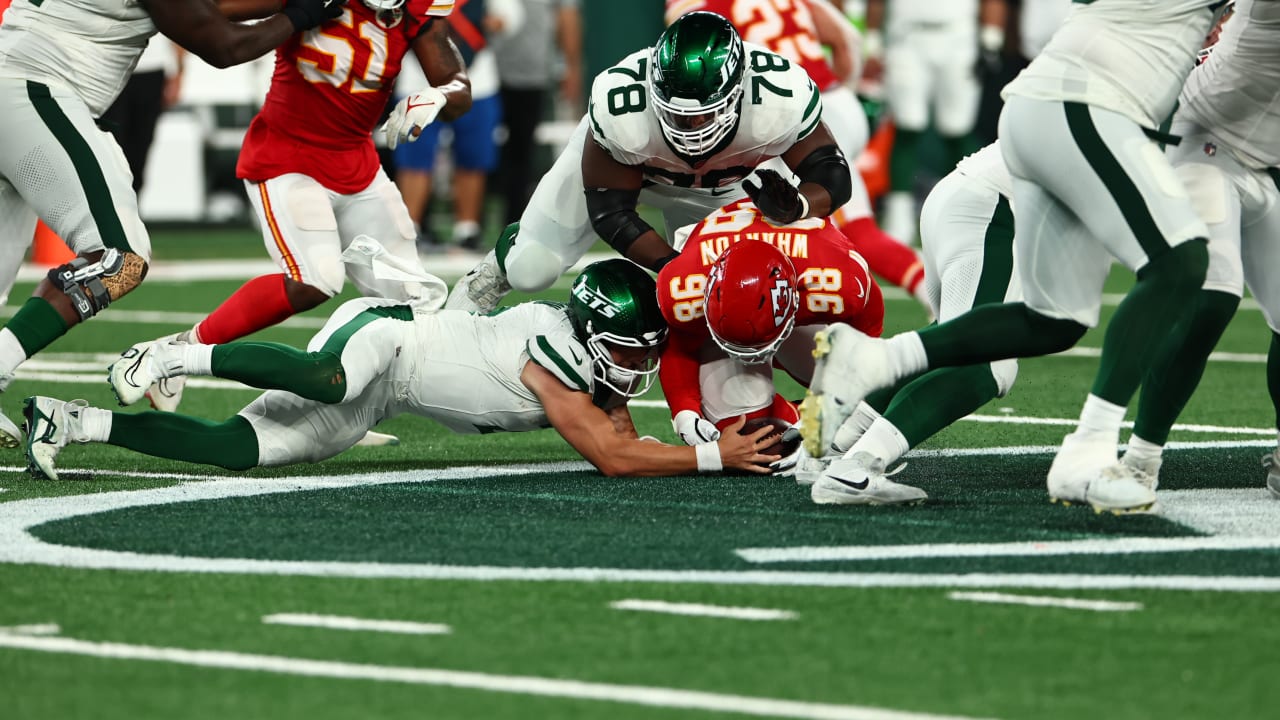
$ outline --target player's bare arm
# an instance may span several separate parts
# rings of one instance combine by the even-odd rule
[[[632,261],[655,272],[677,255],[663,237],[639,216],[636,209],[643,181],[642,168],[622,164],[615,159],[595,140],[593,132],[589,130],[585,139],[581,166],[589,216],[593,228],[607,244]]]
[[[658,445],[620,434],[604,411],[593,404],[587,393],[571,389],[545,369],[533,362],[527,362],[521,374],[521,380],[539,399],[551,424],[571,446],[606,476],[657,476],[687,474],[699,471],[698,452],[697,448]],[[762,474],[770,473],[768,466],[777,456],[761,454],[760,450],[773,442],[764,440],[771,428],[762,428],[749,436],[738,434],[745,420],[741,419],[725,433],[717,443],[722,467]]]
[[[849,82],[858,78],[861,72],[861,39],[854,27],[829,0],[807,0],[810,8],[819,42],[828,48],[831,54],[830,61],[832,69],[841,82]]]
[[[218,9],[227,18],[234,21],[242,21],[266,18],[281,11],[283,7],[283,0],[217,0]]]
[[[446,102],[438,117],[446,121],[458,118],[470,109],[472,104],[471,87],[461,54],[449,35],[447,22],[442,17],[430,20],[423,32],[414,40],[413,49],[431,86],[443,93]]]
[[[606,413],[614,427],[615,432],[621,437],[633,439],[638,439],[639,435],[635,427],[634,422],[627,405],[622,405],[606,411]]]
[[[215,67],[224,68],[254,59],[277,47],[296,32],[315,26],[339,13],[342,5],[338,0],[291,0],[285,3],[283,11],[275,14],[258,23],[239,23],[228,20],[211,0],[141,0],[159,31],[179,45]]]

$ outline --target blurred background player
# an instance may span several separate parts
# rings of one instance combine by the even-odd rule
[[[442,128],[447,127],[451,134],[450,151],[452,159],[448,186],[452,196],[453,215],[452,245],[474,251],[480,249],[487,174],[497,166],[498,151],[495,134],[502,117],[497,64],[489,43],[495,36],[521,32],[524,10],[518,0],[459,0],[448,18],[451,37],[461,53],[471,85],[472,104],[470,110],[453,121],[433,123],[424,128],[415,142],[399,144],[394,152],[396,170],[395,181],[417,230],[419,251],[440,250],[440,244],[429,226],[428,213],[433,186],[433,176]],[[409,88],[408,94],[428,83],[419,65],[412,57],[406,57],[405,65],[397,79],[397,87]]]
[[[146,165],[160,114],[177,103],[184,73],[185,52],[163,37],[151,38],[123,90],[103,116],[104,125],[114,135],[124,154],[133,177],[133,189],[140,194],[144,182]]]
[[[547,289],[600,238],[636,264],[656,271],[676,254],[663,236],[636,213],[639,201],[662,210],[668,231],[697,222],[729,200],[750,195],[764,214],[783,223],[828,215],[851,197],[850,167],[823,122],[819,90],[800,67],[761,46],[744,43],[728,20],[714,13],[694,12],[675,20],[652,47],[633,53],[595,79],[588,111],[553,168],[542,179],[520,222],[506,229],[495,250],[452,288],[448,307],[488,313],[512,287],[526,293]],[[771,169],[760,173],[758,183],[742,179],[762,163],[780,157],[799,178],[798,187]]]
[[[9,385],[19,365],[81,322],[88,319],[142,283],[151,257],[150,238],[138,214],[138,202],[130,170],[113,136],[97,127],[97,120],[115,100],[149,39],[159,31],[211,64],[223,67],[247,61],[337,14],[335,0],[291,0],[264,21],[253,25],[230,22],[210,0],[133,1],[119,0],[78,0],[70,2],[16,1],[6,11],[0,29],[0,219],[5,243],[29,243],[39,218],[75,251],[77,258],[52,270],[0,332],[0,390]],[[14,447],[20,438],[17,426],[0,412],[0,445]],[[5,253],[10,266],[0,268],[6,287],[17,273],[21,255]]]
[[[497,60],[506,139],[501,148],[500,164],[503,175],[502,187],[504,226],[518,221],[531,196],[537,178],[535,152],[535,131],[547,115],[547,104],[557,93],[559,102],[569,110],[571,117],[579,117],[582,111],[582,37],[580,0],[520,0],[525,16],[520,32],[495,38],[493,46]],[[557,70],[557,49],[561,65]]]
[[[869,82],[883,81],[888,109],[896,128],[890,166],[890,191],[885,198],[881,224],[887,233],[908,244],[915,244],[918,213],[914,194],[921,138],[932,122],[946,149],[944,175],[974,146],[970,135],[977,117],[981,86],[977,71],[983,54],[1000,54],[1004,47],[1006,0],[867,0],[865,51],[867,58],[864,74]]]
[[[827,0],[666,0],[666,19],[668,23],[687,12],[698,10],[714,12],[725,17],[733,24],[745,41],[762,45],[802,67],[820,90],[825,122],[846,158],[857,158],[868,140],[868,126],[865,112],[848,84],[860,77],[862,48],[857,32],[841,12]],[[916,251],[883,232],[876,224],[865,185],[859,173],[853,173],[851,199],[834,213],[834,221],[866,260],[872,271],[889,282],[902,287],[927,306],[924,288],[924,265]],[[824,52],[824,46],[832,54],[829,62]]]
[[[341,305],[304,351],[277,343],[239,342],[221,345],[156,343],[136,371],[151,378],[176,374],[212,375],[270,389],[230,419],[219,423],[173,413],[122,414],[39,396],[27,399],[33,426],[26,449],[30,466],[36,475],[56,480],[55,456],[70,442],[103,442],[156,456],[240,470],[322,460],[353,446],[378,420],[406,413],[433,419],[458,433],[526,431],[552,427],[605,475],[670,475],[727,468],[764,474],[776,456],[762,454],[768,427],[746,436],[731,431],[717,444],[692,449],[639,440],[626,402],[651,384],[667,329],[658,310],[652,277],[626,260],[615,259],[589,265],[575,280],[567,303],[529,302],[491,316],[436,310],[441,299],[423,305],[363,297]],[[139,400],[138,384],[119,386],[123,373],[111,373],[121,400]]]
[[[237,169],[260,224],[267,250],[282,272],[250,279],[193,328],[176,336],[181,341],[221,344],[247,335],[319,305],[341,291],[348,276],[363,295],[396,297],[404,292],[402,284],[379,280],[364,270],[344,266],[340,255],[358,233],[377,236],[388,252],[419,268],[413,225],[399,193],[382,168],[371,135],[386,106],[404,55],[412,50],[422,64],[432,85],[398,102],[386,124],[387,140],[390,146],[411,139],[438,116],[449,120],[466,111],[470,103],[468,79],[444,18],[454,9],[453,0],[354,0],[341,9],[341,16],[279,47],[271,87],[243,142]],[[154,388],[149,396],[156,409],[175,410],[180,398],[182,384],[174,381]],[[273,5],[273,0],[246,0],[243,13],[257,14]]]

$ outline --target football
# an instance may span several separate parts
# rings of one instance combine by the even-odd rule
[[[775,442],[761,450],[763,453],[787,457],[798,449],[801,441],[799,434],[794,432],[795,437],[783,442],[782,434],[792,426],[788,423],[776,417],[762,417],[747,419],[739,434],[749,435],[766,426],[773,428],[774,432],[767,437]]]

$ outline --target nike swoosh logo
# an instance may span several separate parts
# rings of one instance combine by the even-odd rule
[[[730,193],[731,191],[727,189],[715,188],[710,189],[710,195],[714,197],[718,197],[726,195]]]
[[[577,355],[576,351],[571,347],[570,349],[570,353],[574,360],[576,364],[580,364],[584,361]]]
[[[415,104],[411,102],[406,102],[406,111],[421,107],[429,107],[435,105],[435,101],[429,101]]]
[[[866,489],[869,485],[869,478],[865,479],[861,482],[852,482],[836,476],[827,476],[832,479],[852,489],[861,491]]]
[[[124,378],[132,387],[140,387],[136,380],[136,373],[140,370],[140,366],[147,354],[146,351],[138,354],[135,360],[126,370],[124,374]]]

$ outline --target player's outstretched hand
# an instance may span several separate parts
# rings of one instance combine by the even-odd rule
[[[673,420],[673,429],[685,444],[691,446],[716,441],[721,437],[721,433],[714,424],[706,420],[692,410],[682,410],[676,414]]]
[[[768,474],[772,472],[770,465],[781,458],[777,455],[765,454],[760,451],[774,444],[775,439],[769,436],[775,431],[771,426],[765,426],[748,435],[739,434],[747,420],[745,415],[740,417],[721,434],[718,444],[722,465],[726,470],[731,469],[761,474]]]
[[[296,31],[304,31],[318,26],[329,20],[339,17],[342,13],[347,0],[285,0],[283,11],[293,24]]]
[[[789,224],[802,218],[808,213],[808,203],[800,191],[775,170],[761,169],[755,173],[759,180],[758,184],[749,177],[743,180],[742,185],[744,190],[753,202],[768,219],[779,224]]]
[[[417,139],[422,129],[434,121],[446,104],[447,100],[443,92],[433,87],[428,86],[415,95],[408,96],[396,104],[383,127],[387,144],[390,149],[394,150],[400,142],[412,142]]]

